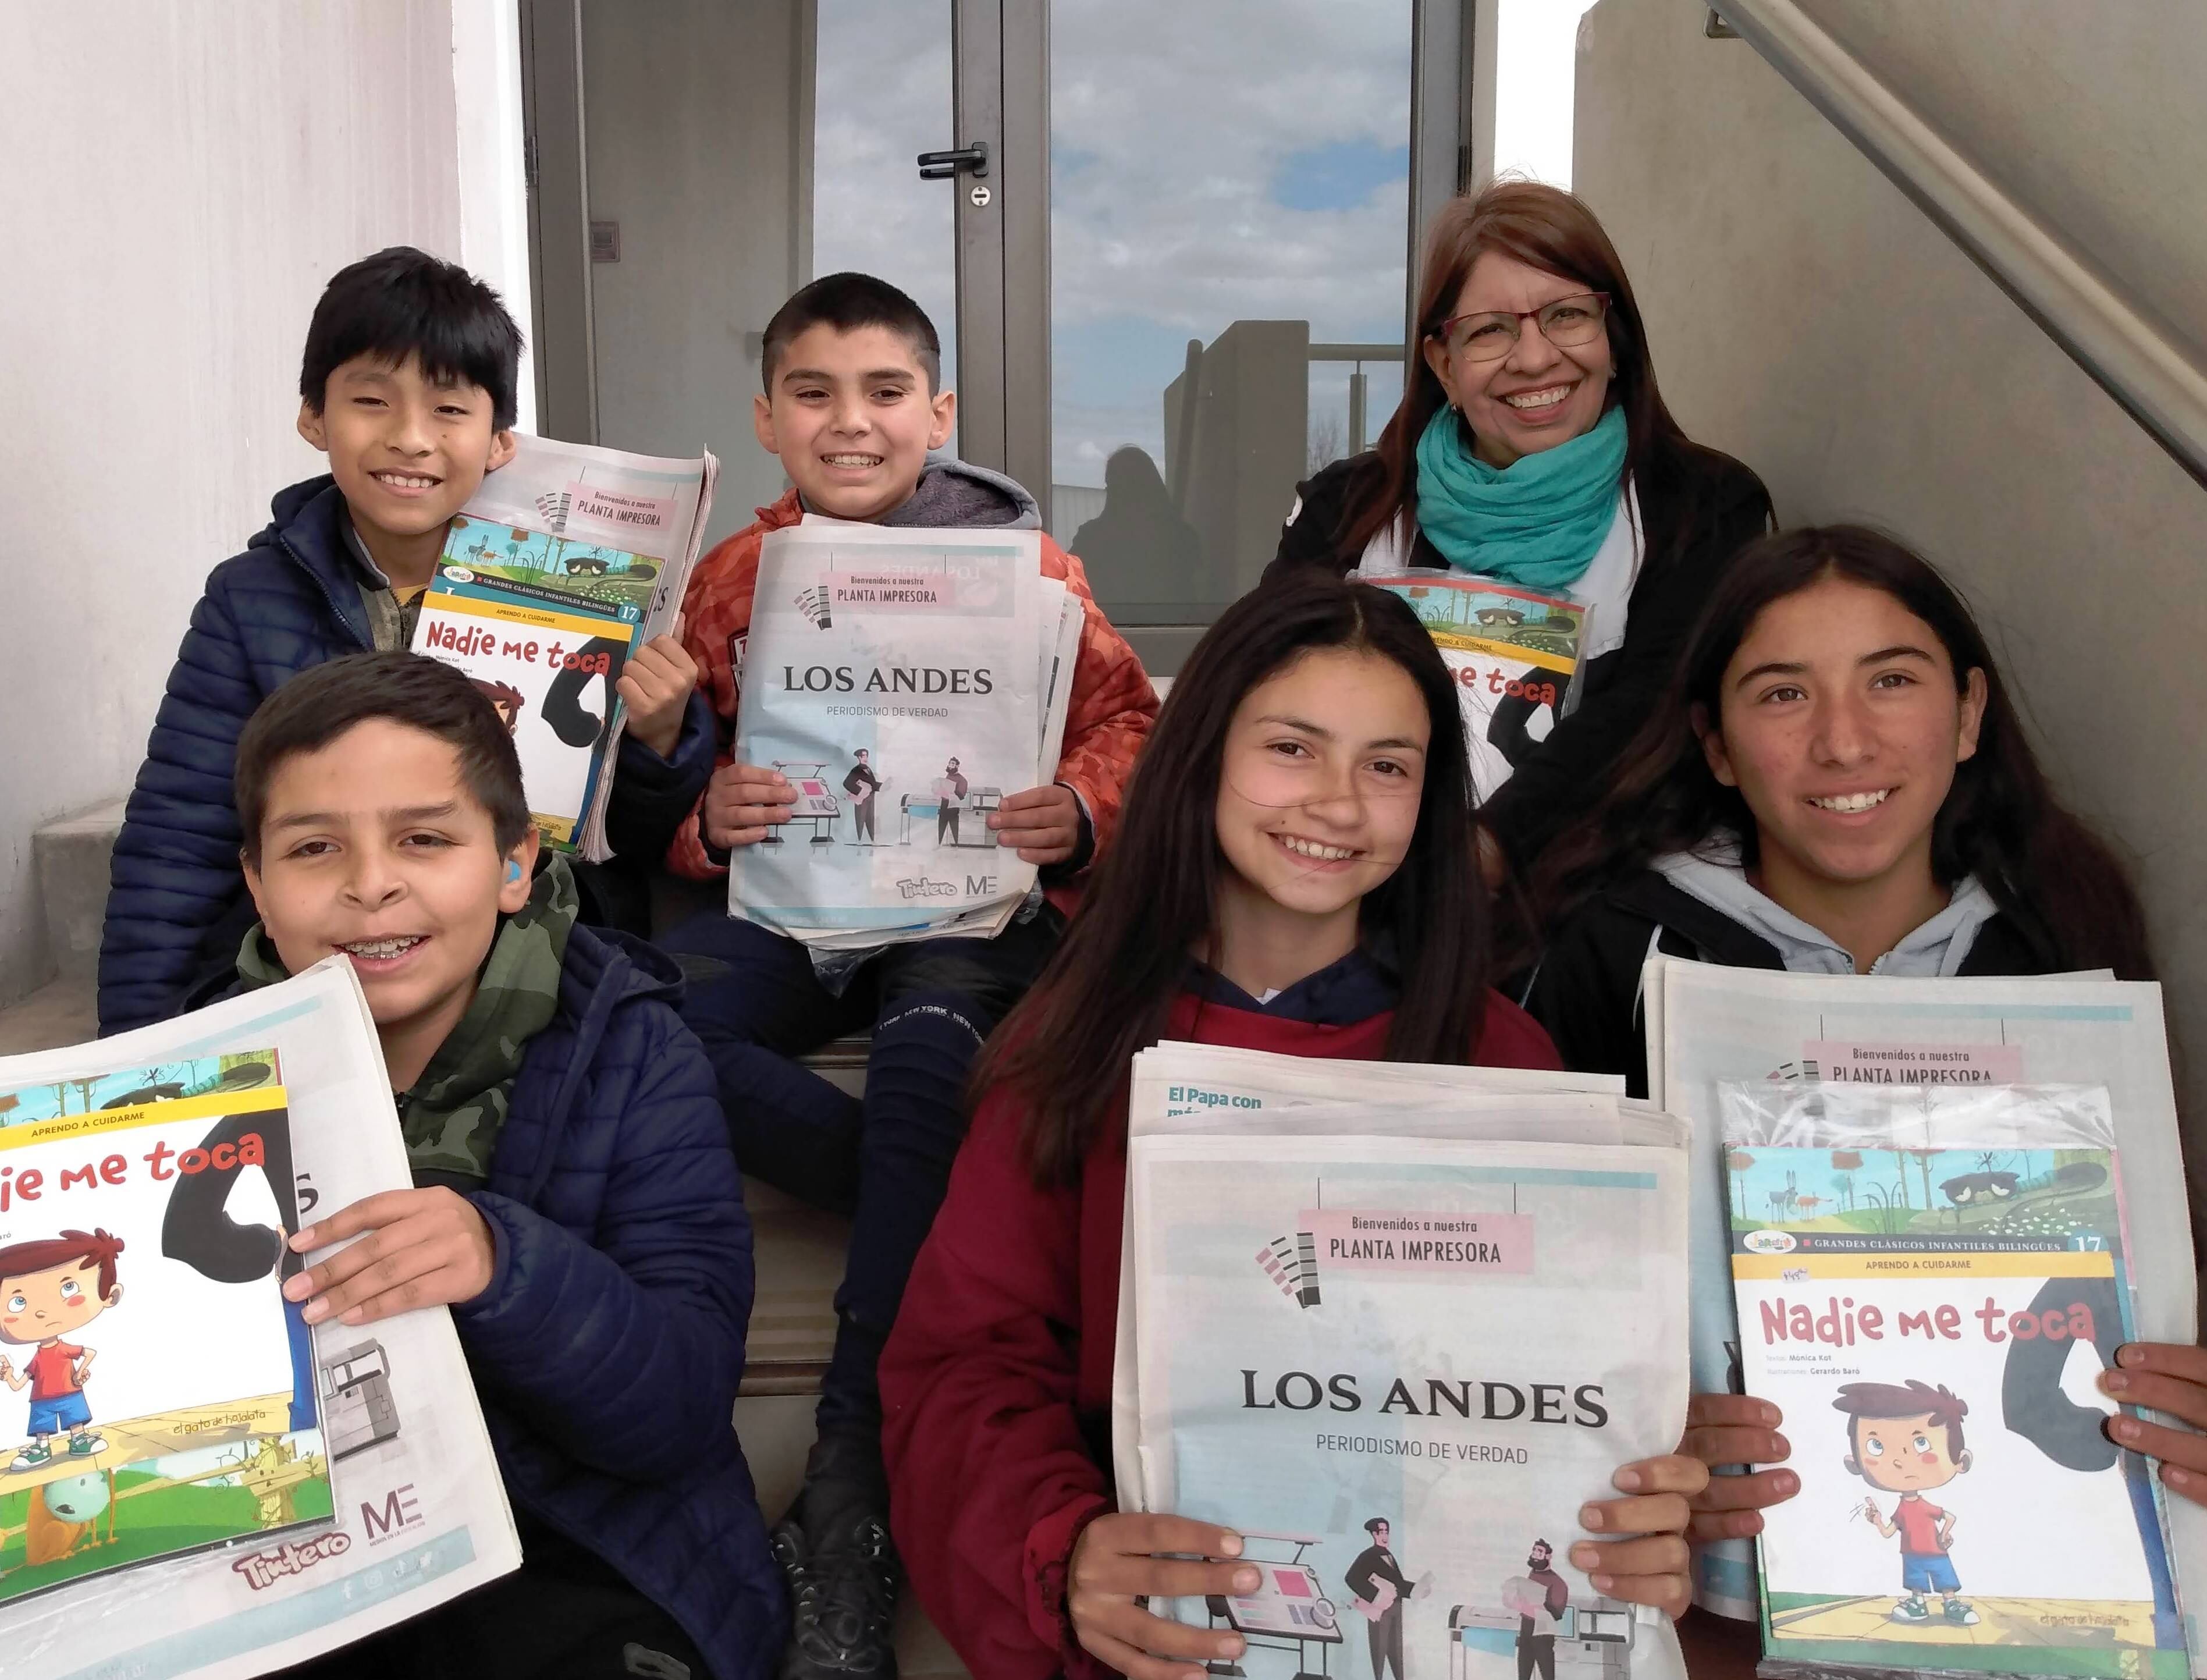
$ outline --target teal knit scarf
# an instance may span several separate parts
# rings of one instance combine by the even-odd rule
[[[1629,439],[1622,409],[1612,406],[1590,431],[1552,448],[1522,457],[1506,469],[1494,469],[1468,449],[1456,411],[1444,406],[1433,416],[1417,444],[1417,517],[1420,526],[1451,568],[1543,592],[1566,589],[1585,572],[1614,521]]]

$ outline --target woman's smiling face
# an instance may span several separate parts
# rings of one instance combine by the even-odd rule
[[[1534,320],[1522,319],[1515,344],[1507,355],[1492,361],[1472,361],[1447,344],[1428,338],[1423,352],[1444,390],[1470,425],[1480,458],[1496,467],[1506,467],[1522,457],[1556,446],[1590,430],[1604,414],[1614,364],[1606,330],[1586,344],[1560,348],[1549,341]],[[1479,256],[1450,310],[1451,319],[1488,311],[1526,315],[1560,299],[1597,290],[1582,280],[1548,272],[1495,250]]]

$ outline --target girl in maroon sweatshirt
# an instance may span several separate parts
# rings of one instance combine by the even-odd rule
[[[1121,1239],[1127,1066],[1137,1049],[1166,1037],[1314,1056],[1553,1068],[1554,1049],[1531,1019],[1486,989],[1486,908],[1472,867],[1474,822],[1460,714],[1446,668],[1407,605],[1385,592],[1317,575],[1252,593],[1219,618],[1175,684],[1129,787],[1118,838],[1053,963],[992,1040],[976,1071],[978,1112],[880,1366],[894,1530],[919,1600],[974,1673],[998,1680],[1122,1672],[1140,1680],[1179,1680],[1241,1652],[1241,1637],[1152,1617],[1140,1598],[1237,1591],[1239,1537],[1187,1518],[1117,1513],[1106,1466]],[[1685,1498],[1707,1480],[1699,1462],[1668,1456],[1624,1468],[1616,1482],[1633,1497],[1586,1508],[1593,1528],[1651,1538],[1579,1545],[1572,1557],[1610,1595],[1678,1609],[1686,1599]]]

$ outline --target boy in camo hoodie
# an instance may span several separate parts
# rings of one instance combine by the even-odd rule
[[[753,1289],[751,1235],[709,1065],[672,1007],[679,986],[672,961],[646,946],[579,924],[575,885],[564,858],[540,857],[511,740],[491,704],[459,671],[406,653],[372,653],[334,660],[297,674],[261,704],[239,737],[235,780],[247,885],[262,919],[247,934],[238,967],[245,987],[272,983],[335,954],[351,962],[381,1042],[415,1183],[333,1211],[290,1240],[302,1255],[359,1237],[283,1284],[307,1322],[358,1325],[419,1307],[451,1307],[521,1531],[525,1561],[517,1575],[308,1665],[319,1675],[677,1673],[730,1680],[767,1675],[787,1626],[784,1601],[748,1470],[730,1424]]]

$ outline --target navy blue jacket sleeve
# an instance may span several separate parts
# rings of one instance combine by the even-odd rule
[[[679,827],[697,805],[713,772],[716,747],[714,714],[704,692],[693,690],[671,759],[663,757],[625,731],[618,747],[613,784],[606,811],[607,840],[614,855],[655,867],[666,855]]]
[[[601,1473],[635,1482],[668,1480],[726,1447],[754,1288],[751,1234],[709,1067],[702,1049],[668,1009],[653,1009],[625,1056],[619,1125],[596,1232],[590,1242],[510,1198],[484,1190],[469,1197],[491,1225],[497,1250],[492,1283],[479,1298],[453,1309],[476,1379],[562,1453]],[[595,1109],[608,1100],[604,1089],[586,1100]]]
[[[217,577],[195,607],[169,679],[114,851],[99,970],[98,1007],[101,1031],[111,1033],[162,1019],[178,1007],[204,939],[244,892],[231,780],[238,735],[262,697],[228,598]]]

